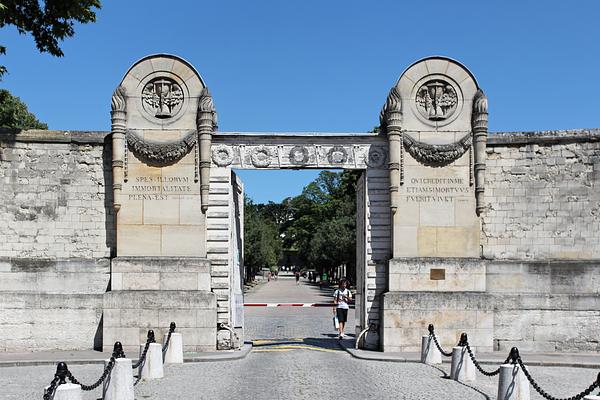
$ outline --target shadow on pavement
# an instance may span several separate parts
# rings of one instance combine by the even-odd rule
[[[253,348],[287,346],[297,346],[301,345],[324,349],[340,349],[340,341],[335,334],[323,334],[327,336],[327,338],[320,338],[310,337],[299,339],[285,339],[263,340],[257,340],[253,341]],[[349,337],[345,340],[355,340]]]

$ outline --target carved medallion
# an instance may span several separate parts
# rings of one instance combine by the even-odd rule
[[[374,168],[380,168],[384,166],[387,158],[386,149],[378,146],[371,146],[368,152],[365,156],[365,162],[369,167]]]
[[[272,156],[269,148],[261,145],[257,147],[252,151],[251,156],[251,161],[255,167],[267,167],[271,164],[271,160]]]
[[[145,85],[141,96],[143,109],[152,116],[161,119],[167,119],[176,115],[181,109],[184,98],[183,91],[180,85],[173,80],[168,78],[155,78]]]
[[[334,164],[342,164],[346,162],[348,158],[348,155],[346,149],[345,149],[341,146],[334,146],[328,151],[327,156],[329,163]]]
[[[232,148],[224,145],[219,145],[212,150],[212,159],[215,164],[220,167],[225,167],[230,165],[233,161],[233,152]]]
[[[306,165],[309,161],[309,153],[308,149],[304,146],[299,146],[299,145],[292,148],[289,153],[289,158],[290,164],[297,165]]]
[[[416,107],[420,114],[425,118],[432,121],[442,121],[450,117],[456,110],[458,103],[458,97],[456,91],[452,85],[447,82],[440,79],[435,79],[426,82],[418,89],[415,97]]]

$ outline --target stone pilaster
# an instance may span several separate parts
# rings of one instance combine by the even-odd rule
[[[197,127],[199,138],[200,164],[200,175],[201,183],[200,187],[201,199],[201,209],[205,214],[208,208],[208,200],[210,184],[211,148],[212,134],[216,127],[216,113],[212,97],[209,92],[208,88],[204,88],[199,99],[197,117]]]
[[[473,139],[474,143],[473,146],[475,151],[474,158],[475,185],[476,205],[476,210],[479,216],[484,208],[484,191],[485,181],[486,159],[486,150],[488,130],[488,107],[487,98],[482,90],[478,90],[475,95],[473,102],[472,123]]]
[[[396,226],[396,215],[399,204],[399,187],[403,182],[403,173],[402,169],[403,165],[402,132],[402,105],[399,92],[394,86],[390,91],[384,107],[381,113],[382,128],[384,128],[387,134],[389,143],[389,159],[390,183],[389,189],[390,193],[390,203],[392,215],[392,225]],[[395,239],[392,234],[392,244]]]
[[[125,154],[126,112],[126,93],[123,86],[118,86],[114,92],[112,99],[111,109],[112,135],[112,160],[113,178],[114,206],[117,213],[121,206],[121,197],[122,185],[124,178]]]

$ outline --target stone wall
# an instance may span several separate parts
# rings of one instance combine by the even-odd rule
[[[21,258],[95,258],[110,257],[115,240],[114,218],[112,210],[112,183],[110,167],[110,149],[104,144],[105,132],[80,132],[82,133],[30,131],[18,136],[0,132],[0,227],[0,257]]]
[[[102,329],[103,295],[109,285],[110,260],[106,258],[93,260],[85,259],[50,259],[18,258],[12,259],[2,258],[0,262],[0,351],[33,351],[59,349],[90,349],[102,345]]]
[[[497,259],[543,260],[548,259],[600,259],[600,129],[588,130],[529,133],[499,133],[491,135],[488,142],[485,196],[487,207],[483,214],[481,240],[484,258]]]

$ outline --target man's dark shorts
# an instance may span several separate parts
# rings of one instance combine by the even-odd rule
[[[336,310],[336,314],[339,322],[343,322],[343,323],[347,322],[348,309],[338,308]]]

